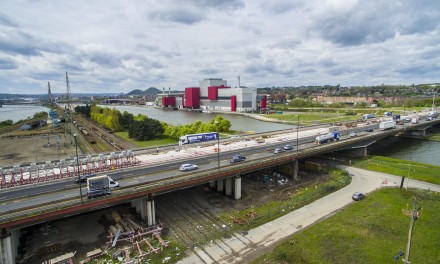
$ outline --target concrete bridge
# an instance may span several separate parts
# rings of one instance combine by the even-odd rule
[[[166,160],[161,163],[144,167],[126,167],[108,174],[121,183],[120,189],[113,191],[112,195],[97,199],[89,200],[79,196],[78,186],[72,183],[72,178],[62,179],[54,181],[23,186],[2,191],[0,198],[4,201],[0,206],[0,251],[2,263],[14,263],[17,252],[18,240],[21,228],[43,222],[125,203],[129,203],[150,226],[156,224],[154,197],[160,194],[197,185],[206,184],[227,196],[231,196],[235,199],[241,199],[241,175],[266,168],[277,166],[283,166],[288,168],[294,180],[298,175],[298,161],[322,154],[337,151],[348,151],[358,155],[366,155],[368,146],[385,137],[424,129],[440,123],[440,119],[432,121],[425,121],[419,124],[405,124],[394,129],[379,132],[377,124],[369,126],[347,130],[339,141],[318,145],[314,143],[315,135],[304,135],[299,138],[297,133],[290,130],[267,139],[265,144],[255,144],[248,141],[239,142],[238,149],[225,151],[222,144],[220,156],[216,153],[205,153],[201,155],[192,155],[175,160]],[[178,171],[178,165],[188,162],[199,164],[200,169],[192,172],[183,173]],[[291,151],[274,155],[272,149],[287,144],[298,147]],[[232,155],[238,153],[251,157],[244,162],[230,164],[229,160]],[[348,137],[351,131],[358,132],[358,137]],[[201,152],[204,148],[194,148],[194,153]],[[369,127],[375,128],[375,132],[365,132]]]

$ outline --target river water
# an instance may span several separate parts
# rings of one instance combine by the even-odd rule
[[[20,105],[3,105],[3,106],[0,110],[0,121],[11,120],[14,122],[21,120],[27,119],[29,117],[33,117],[34,114],[38,112],[43,112],[43,111],[47,112],[50,110],[47,108],[42,106]]]
[[[170,110],[165,110],[149,107],[131,106],[117,105],[115,106],[111,106],[122,112],[126,111],[133,114],[133,115],[142,114],[154,119],[162,121],[172,125],[182,125],[192,123],[198,120],[207,123],[213,119],[218,115],[222,115],[223,117],[231,122],[231,129],[233,130],[245,132],[249,131],[260,132],[272,131],[292,128],[296,126],[284,124],[264,122],[240,115],[232,114],[203,113],[186,111]],[[100,107],[109,107],[104,105],[100,105]]]
[[[421,139],[406,138],[400,137],[388,137],[374,144],[368,148],[369,155],[374,155],[392,157],[400,159],[415,161],[430,164],[436,165],[440,166],[440,142]]]

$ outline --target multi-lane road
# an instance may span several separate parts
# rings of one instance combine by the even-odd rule
[[[31,185],[24,187],[18,187],[8,190],[2,190],[0,193],[0,222],[5,223],[11,215],[30,210],[35,210],[39,207],[49,206],[66,201],[80,203],[79,186],[71,178],[41,184]],[[198,165],[200,169],[194,172],[199,173],[214,171],[217,167],[217,154],[190,157],[185,160],[164,160],[164,163],[160,163],[146,167],[128,168],[112,172],[107,174],[120,182],[121,187],[113,191],[115,196],[119,193],[130,191],[136,192],[136,187],[141,186],[154,185],[159,182],[170,179],[184,178],[194,173],[192,172],[183,173],[178,170],[179,166],[183,163],[193,163]],[[220,168],[226,168],[236,166],[261,159],[277,156],[289,156],[293,157],[297,150],[295,148],[298,142],[300,152],[315,146],[314,141],[316,135],[309,136],[304,136],[304,131],[301,131],[298,141],[292,137],[287,140],[281,136],[267,139],[265,144],[251,145],[230,151],[220,153]],[[346,134],[342,132],[341,141],[348,140],[359,142],[364,138],[370,138],[376,134],[379,135],[384,134],[377,130],[378,124],[373,124],[371,126],[346,130]],[[229,161],[233,154],[238,154],[245,155],[247,159],[244,163],[230,165]],[[294,149],[284,154],[273,154],[273,148],[282,147],[286,144],[289,144],[295,147]],[[353,131],[358,132],[358,136],[354,138],[349,138],[348,134]],[[376,130],[372,132],[365,132],[370,127]],[[81,193],[86,193],[84,185]],[[398,133],[395,129],[389,133]],[[108,199],[113,195],[99,199]],[[83,199],[85,203],[88,203],[87,199]],[[328,143],[329,146],[335,143]]]

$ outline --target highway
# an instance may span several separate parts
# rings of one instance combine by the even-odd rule
[[[164,163],[141,167],[127,168],[106,174],[119,181],[121,187],[114,190],[112,195],[97,199],[88,200],[84,197],[84,204],[92,203],[89,208],[97,201],[101,201],[129,193],[135,193],[139,190],[149,186],[153,188],[161,182],[169,180],[178,180],[183,181],[194,174],[205,173],[205,175],[214,175],[217,171],[217,153],[208,155],[197,156],[184,160],[163,161]],[[79,187],[72,178],[4,190],[0,191],[0,203],[1,222],[5,223],[10,215],[18,211],[51,210],[58,204],[68,201],[72,205],[80,205]],[[284,157],[288,160],[294,160],[296,151],[296,132],[292,132],[288,141],[282,136],[266,139],[266,143],[248,146],[226,152],[220,152],[220,166],[222,171],[234,168],[266,158],[275,157]],[[364,139],[370,139],[375,136],[392,134],[397,132],[397,130],[382,131],[378,131],[378,123],[372,125],[341,131],[341,142],[347,141],[346,145],[351,142],[360,142]],[[300,154],[305,150],[318,147],[314,142],[316,135],[306,136],[301,130],[298,140]],[[200,169],[193,172],[180,172],[178,168],[182,163],[193,163],[198,165]],[[273,154],[273,148],[282,147],[287,144],[293,145],[294,149],[282,154]],[[246,155],[246,161],[231,165],[228,160],[235,154]],[[348,138],[348,134],[353,131],[358,132],[358,136],[354,138]],[[328,143],[321,145],[328,149],[338,143]],[[374,132],[364,132],[370,127],[375,128]],[[86,194],[85,185],[81,191]],[[397,129],[403,129],[399,125]],[[111,206],[110,202],[105,206]],[[433,121],[429,124],[438,123]]]

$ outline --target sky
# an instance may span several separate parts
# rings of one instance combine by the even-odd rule
[[[71,93],[127,93],[135,89],[145,90],[150,87],[178,90],[199,85],[199,80],[206,78],[223,78],[232,86],[237,86],[237,76],[240,76],[242,86],[259,88],[276,86],[329,85],[354,86],[387,84],[404,85],[439,82],[440,64],[440,1],[434,0],[293,0],[289,1],[275,0],[97,0],[90,1],[76,0],[15,0],[0,2],[0,93],[46,94],[49,81],[52,93],[66,93],[66,72],[68,72]]]

